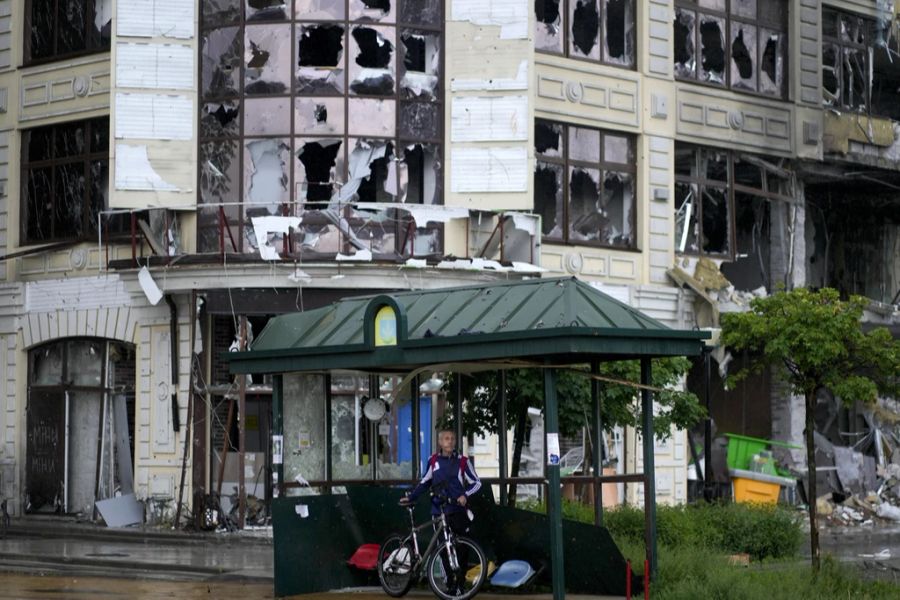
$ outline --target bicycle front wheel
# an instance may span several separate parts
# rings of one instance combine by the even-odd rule
[[[443,600],[468,600],[477,594],[487,577],[487,563],[484,552],[475,541],[467,537],[457,536],[454,544],[449,551],[445,544],[441,544],[430,556],[426,565],[428,581],[433,593]],[[454,563],[460,567],[455,571],[451,568]],[[455,557],[450,555],[455,552]]]
[[[409,539],[398,534],[393,534],[382,543],[379,550],[377,569],[379,579],[381,586],[386,593],[393,597],[402,597],[409,591],[413,582],[415,555],[414,549]]]

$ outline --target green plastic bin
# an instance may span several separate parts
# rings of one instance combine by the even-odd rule
[[[723,433],[728,438],[727,457],[727,465],[730,470],[737,469],[745,470],[748,469],[753,455],[771,446],[775,446],[796,449],[802,449],[802,446],[776,441],[768,440],[735,434],[729,433]]]

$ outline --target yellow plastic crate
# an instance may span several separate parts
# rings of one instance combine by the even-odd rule
[[[777,483],[772,483],[741,477],[734,477],[733,482],[734,498],[735,502],[750,503],[777,504],[781,485]]]

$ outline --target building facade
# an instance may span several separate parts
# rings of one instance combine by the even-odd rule
[[[898,39],[894,1],[886,0],[274,0],[0,0],[0,281],[0,492],[16,515],[30,510],[90,514],[93,501],[129,489],[171,511],[179,496],[189,505],[194,491],[232,485],[239,476],[232,460],[235,386],[219,354],[240,345],[273,314],[318,307],[347,295],[535,276],[575,275],[670,326],[718,328],[718,316],[780,286],[831,286],[872,299],[869,321],[896,325],[900,270]],[[766,384],[719,394],[714,415],[722,430],[800,441],[803,405]],[[350,375],[331,381],[331,415],[348,428],[327,452],[351,474],[368,473],[382,432],[359,426],[362,380]],[[244,474],[259,498],[268,494],[270,381],[248,385]],[[687,435],[676,432],[657,447],[658,490],[664,502],[686,500]],[[632,434],[619,438],[624,469],[641,469]],[[299,446],[322,444],[325,437],[311,431]]]

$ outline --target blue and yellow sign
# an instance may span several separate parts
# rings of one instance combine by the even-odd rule
[[[393,346],[397,345],[397,315],[392,307],[385,305],[380,308],[377,313],[374,320],[374,346]]]

